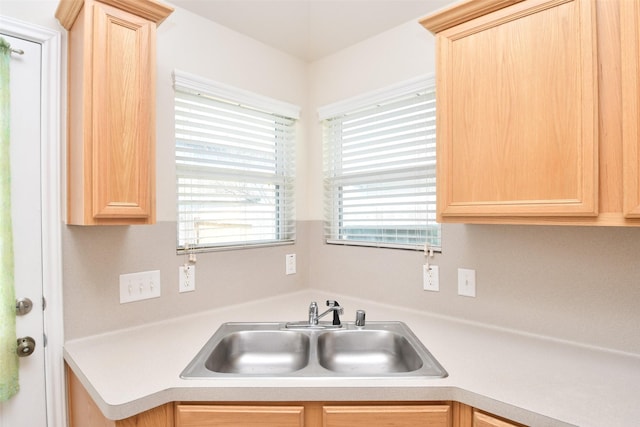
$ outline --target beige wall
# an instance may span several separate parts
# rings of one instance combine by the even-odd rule
[[[419,252],[324,245],[321,234],[322,190],[321,138],[315,108],[433,71],[433,38],[415,23],[408,23],[309,65],[251,39],[178,9],[158,30],[158,225],[138,227],[63,227],[63,254],[65,333],[71,339],[270,295],[312,287],[336,294],[346,294],[455,317],[640,354],[640,338],[637,331],[640,320],[640,229],[619,228],[445,225],[443,229],[443,251],[433,261],[440,266],[441,292],[422,292],[421,272],[424,256]],[[303,106],[298,147],[298,244],[291,246],[199,254],[196,292],[181,294],[177,292],[177,268],[184,260],[175,254],[175,195],[173,153],[173,96],[170,74],[174,67]],[[118,301],[118,274],[153,269],[161,270],[162,297],[121,306]],[[57,1],[2,1],[1,13],[60,30],[53,16]],[[456,296],[456,269],[460,267],[477,269],[477,298]],[[284,275],[284,253],[298,253],[298,275]]]
[[[440,292],[422,291],[422,267],[426,259],[421,252],[326,245],[321,242],[322,225],[320,221],[310,224],[309,283],[311,287],[335,292],[492,325],[602,347],[640,354],[640,336],[637,329],[640,324],[640,229],[583,227],[464,225],[444,225],[443,230],[443,250],[430,262],[439,266]],[[477,297],[471,298],[457,295],[457,268],[476,269]]]
[[[138,325],[218,307],[222,307],[272,295],[300,290],[306,287],[307,256],[300,244],[258,249],[249,249],[199,254],[196,266],[196,291],[178,294],[178,268],[186,259],[175,254],[176,222],[161,222],[153,226],[121,227],[64,227],[62,235],[63,239],[64,263],[63,269],[65,337],[70,339]],[[160,298],[119,305],[119,274],[160,269],[162,293]],[[297,253],[298,274],[285,276],[285,257],[286,253]],[[298,237],[300,242],[308,241],[305,224],[299,224]],[[301,321],[304,317],[306,308],[301,306]]]

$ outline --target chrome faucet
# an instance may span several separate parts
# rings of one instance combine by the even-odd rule
[[[310,303],[308,311],[308,321],[289,322],[285,324],[285,328],[294,329],[328,329],[341,328],[343,327],[339,317],[344,311],[337,301],[331,300],[327,300],[326,305],[330,308],[321,314],[319,314],[318,304],[314,301]],[[333,313],[333,320],[331,324],[327,322],[320,324],[319,320],[329,313]]]
[[[318,314],[318,306],[317,304],[314,300],[309,306],[309,324],[317,324],[319,319]]]
[[[315,301],[310,303],[309,310],[309,325],[317,325],[320,319],[332,311],[333,317],[332,325],[338,326],[342,325],[339,316],[345,312],[336,300],[327,300],[326,304],[329,308],[324,312],[318,316],[318,306]]]

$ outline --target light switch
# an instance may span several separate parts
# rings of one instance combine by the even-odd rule
[[[128,303],[140,300],[160,297],[161,293],[160,280],[160,270],[155,270],[153,271],[149,271],[127,274],[121,274],[119,278],[120,294],[120,304]]]
[[[458,268],[458,294],[463,296],[474,297],[476,296],[476,270],[471,269]]]

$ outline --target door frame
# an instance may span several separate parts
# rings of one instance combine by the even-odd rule
[[[62,201],[61,183],[63,179],[61,164],[61,142],[62,138],[61,113],[65,110],[61,101],[61,33],[55,30],[18,20],[5,16],[0,16],[0,29],[3,33],[37,43],[42,46],[41,91],[41,210],[42,232],[43,293],[46,302],[46,310],[44,310],[44,332],[46,336],[45,359],[47,422],[49,426],[66,426],[66,391],[63,352],[64,338],[61,242],[62,214]]]

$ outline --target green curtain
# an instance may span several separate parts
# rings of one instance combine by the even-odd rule
[[[6,40],[0,37],[0,181],[0,343],[0,402],[6,401],[19,391],[18,375],[19,362],[16,351],[17,345],[16,332],[13,243],[11,211],[10,137],[10,89],[9,85],[10,59],[11,49]]]

